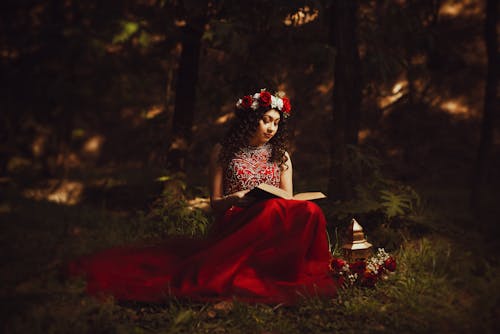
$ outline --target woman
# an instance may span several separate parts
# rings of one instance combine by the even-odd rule
[[[271,184],[292,194],[292,162],[285,148],[286,120],[290,114],[291,108],[289,100],[263,90],[251,96],[245,96],[237,102],[233,124],[226,136],[213,150],[210,166],[210,200],[217,219],[209,237],[202,241],[172,240],[162,246],[154,246],[147,248],[123,248],[106,251],[70,264],[70,274],[87,274],[87,291],[92,294],[106,293],[123,300],[160,301],[172,296],[201,300],[216,300],[237,298],[243,301],[273,303],[292,303],[302,296],[334,296],[337,285],[329,274],[330,253],[326,233],[326,221],[320,208],[312,202],[278,199],[258,201],[246,195],[250,190],[261,183]]]

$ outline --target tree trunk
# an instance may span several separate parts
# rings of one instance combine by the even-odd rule
[[[174,112],[172,124],[172,138],[168,154],[167,161],[169,167],[176,171],[185,171],[185,163],[189,147],[192,137],[192,130],[196,97],[196,86],[198,78],[199,59],[201,44],[201,39],[206,18],[198,18],[187,23],[182,32],[182,49],[176,83],[176,91]]]
[[[333,117],[330,134],[331,142],[331,164],[328,191],[330,199],[337,200],[344,200],[354,197],[353,183],[350,179],[346,166],[347,156],[347,145],[357,145],[360,120],[361,94],[361,74],[357,35],[357,18],[358,2],[349,0],[336,0],[331,7],[330,41],[336,51],[335,58],[333,101]]]
[[[488,0],[486,6],[486,16],[484,36],[487,52],[487,72],[484,103],[484,107],[480,139],[475,169],[475,177],[473,181],[471,196],[471,202],[473,209],[478,213],[481,209],[480,204],[482,201],[484,187],[487,183],[488,173],[488,161],[493,149],[493,132],[496,119],[495,111],[498,111],[498,99],[497,94],[500,72],[499,62],[500,54],[498,48],[498,39],[497,28],[499,12],[499,0]]]

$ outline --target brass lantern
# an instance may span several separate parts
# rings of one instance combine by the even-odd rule
[[[344,258],[349,262],[360,260],[364,260],[370,257],[372,253],[372,245],[365,238],[362,226],[354,219],[352,219],[347,231],[346,238],[346,243],[342,247]]]

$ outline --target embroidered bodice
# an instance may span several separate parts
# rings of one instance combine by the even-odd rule
[[[240,149],[230,161],[224,173],[224,194],[227,195],[242,190],[250,189],[262,183],[264,183],[279,187],[281,172],[277,162],[268,162],[271,155],[272,149],[270,144],[266,144],[259,147],[247,147]]]

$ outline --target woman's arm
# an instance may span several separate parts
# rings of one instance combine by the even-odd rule
[[[292,162],[288,152],[285,152],[285,156],[289,159],[285,162],[283,166],[283,170],[281,172],[280,184],[280,188],[286,191],[291,195],[293,196],[293,173]]]
[[[223,174],[224,172],[219,160],[220,151],[222,147],[218,143],[213,150],[210,159],[209,173],[210,185],[210,202],[213,210],[220,213],[223,212],[234,205],[244,205],[244,200],[243,199],[248,190],[239,191],[229,195],[224,196],[223,187]]]

